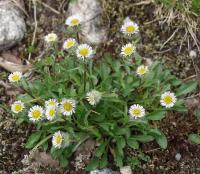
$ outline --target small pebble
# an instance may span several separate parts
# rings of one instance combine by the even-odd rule
[[[175,155],[175,159],[178,161],[180,161],[181,157],[181,155],[182,154],[178,153]]]
[[[192,50],[189,52],[189,56],[192,58],[196,58],[197,56],[197,55],[196,51]]]

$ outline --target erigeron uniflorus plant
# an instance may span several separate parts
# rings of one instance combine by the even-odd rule
[[[59,47],[53,47],[54,51],[48,50],[43,58],[39,61],[35,61],[35,72],[36,80],[30,82],[19,72],[12,73],[9,77],[10,82],[22,87],[27,92],[16,96],[16,101],[12,104],[11,109],[17,120],[17,124],[24,123],[34,124],[36,128],[35,132],[30,136],[26,144],[26,148],[33,149],[40,148],[51,153],[53,157],[59,159],[61,166],[67,166],[70,157],[82,143],[88,139],[92,139],[97,142],[98,146],[86,170],[91,170],[108,166],[108,156],[112,154],[115,165],[122,166],[126,160],[124,154],[124,148],[128,146],[134,149],[139,149],[141,143],[146,143],[155,140],[162,149],[167,148],[167,140],[165,134],[157,127],[153,126],[152,122],[161,120],[171,111],[185,111],[183,96],[195,89],[197,84],[193,82],[184,83],[171,74],[169,70],[164,70],[160,63],[156,62],[149,67],[143,64],[141,57],[137,54],[135,42],[128,42],[121,50],[118,57],[113,57],[108,53],[100,60],[93,60],[95,57],[95,51],[90,45],[78,43],[78,40],[70,38],[77,36],[77,32],[67,38],[60,50],[55,50]],[[121,28],[122,33],[130,38],[139,32],[139,28],[137,24],[132,21],[123,24]],[[71,16],[65,21],[69,28],[78,26],[81,22],[81,18],[77,16]],[[45,42],[57,44],[58,38],[56,34],[52,33],[45,37]],[[60,61],[56,60],[57,56],[62,57]]]

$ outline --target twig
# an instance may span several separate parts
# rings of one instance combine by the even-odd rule
[[[34,8],[34,31],[32,41],[31,46],[33,46],[35,42],[36,34],[38,26],[37,17],[36,1],[37,0],[32,0]],[[31,51],[28,56],[28,60],[32,59],[31,58]]]
[[[173,33],[167,40],[167,42],[166,40],[162,46],[161,46],[160,50],[162,50],[163,47],[174,37],[177,32],[178,32],[179,28],[177,28]]]
[[[172,50],[173,47],[170,48],[166,50],[160,51],[154,51],[153,54],[162,54],[167,52],[171,50]]]
[[[186,29],[186,31],[184,35],[183,39],[182,39],[180,44],[178,53],[180,53],[182,48],[182,46],[183,44],[186,39],[188,31]]]
[[[69,3],[69,0],[63,0],[60,4],[59,8],[59,12],[65,13],[64,7]]]
[[[190,96],[189,96],[185,98],[184,99],[184,100],[194,98],[200,96],[200,93],[197,93],[197,94]]]
[[[0,80],[0,86],[5,87],[3,88],[7,89],[12,87],[4,82],[5,81]]]
[[[183,82],[196,78],[196,75],[192,75],[188,77],[182,80],[185,81]]]
[[[53,12],[58,15],[61,13],[47,4],[43,2],[39,1],[41,0],[35,0],[39,3],[40,3],[45,7],[49,9]]]
[[[156,149],[151,149],[151,150],[144,152],[147,153],[148,153],[156,151],[160,149],[161,148],[154,148]]]
[[[133,4],[134,6],[145,5],[155,2],[152,0],[146,0],[144,1],[143,1],[136,3]]]

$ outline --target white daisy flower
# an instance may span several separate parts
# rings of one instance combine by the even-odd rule
[[[34,122],[38,121],[42,119],[43,115],[44,112],[42,107],[37,105],[33,106],[29,111],[28,116],[30,120]]]
[[[131,35],[135,33],[138,33],[139,31],[139,27],[135,22],[131,21],[127,21],[126,23],[125,21],[121,28],[121,31],[126,35]]]
[[[91,91],[86,94],[86,98],[90,105],[94,106],[95,105],[98,103],[99,103],[100,100],[102,95],[101,94],[99,91],[93,90]]]
[[[49,33],[49,34],[45,36],[45,41],[48,43],[53,43],[57,41],[58,40],[58,36],[54,33]]]
[[[12,82],[16,82],[20,81],[22,77],[22,73],[17,71],[12,73],[8,76],[9,81]]]
[[[61,131],[57,131],[59,132],[55,132],[52,138],[52,143],[53,147],[57,148],[61,148],[63,143],[63,141],[64,139],[62,134]]]
[[[136,71],[137,75],[142,76],[148,72],[148,66],[147,66],[142,65],[138,67]]]
[[[47,107],[45,113],[45,117],[46,115],[47,120],[52,121],[56,116],[57,112],[55,107]]]
[[[66,20],[65,24],[72,27],[77,26],[80,24],[82,19],[81,16],[77,15],[73,15],[69,17],[66,19]]]
[[[135,104],[131,106],[129,110],[129,112],[130,118],[135,119],[137,119],[145,116],[145,109],[143,108],[144,107],[138,104]]]
[[[91,46],[90,46],[86,44],[82,44],[80,45],[79,45],[76,51],[77,57],[82,59],[85,60],[87,58],[91,58],[94,53],[94,52]]]
[[[161,95],[160,104],[165,107],[168,108],[169,108],[173,107],[177,100],[175,94],[169,91],[166,92]]]
[[[11,106],[11,108],[12,112],[17,113],[21,112],[24,108],[24,103],[20,101],[15,101]]]
[[[121,55],[125,57],[130,56],[134,53],[136,49],[134,45],[130,43],[126,44],[126,45],[122,47],[121,51]]]
[[[63,45],[63,49],[66,50],[71,48],[75,46],[76,44],[76,40],[72,38],[70,38],[66,40]]]
[[[46,101],[45,102],[45,107],[57,107],[59,104],[56,99],[50,99]]]
[[[71,114],[75,113],[75,110],[76,104],[75,100],[71,99],[63,99],[61,103],[60,109],[62,114],[66,116],[73,115]]]

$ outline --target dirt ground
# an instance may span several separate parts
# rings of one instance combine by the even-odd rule
[[[160,26],[160,20],[154,20],[158,18],[154,13],[156,8],[154,4],[138,5],[133,5],[141,1],[131,0],[116,1],[110,0],[101,0],[103,8],[103,19],[105,26],[108,26],[109,40],[114,40],[119,39],[118,32],[124,18],[127,16],[139,23],[141,40],[137,47],[140,54],[145,58],[162,61],[165,67],[172,69],[172,72],[183,79],[193,78],[196,74],[193,62],[200,68],[200,64],[196,58],[195,63],[189,56],[189,50],[197,50],[194,43],[190,39],[190,47],[188,51],[188,43],[183,43],[181,51],[179,52],[181,38],[182,38],[185,32],[180,32],[161,49],[161,47],[174,31],[174,27]],[[162,121],[156,124],[167,134],[169,142],[168,150],[162,151],[153,142],[142,146],[142,151],[151,157],[151,161],[135,169],[134,173],[143,174],[189,174],[191,173],[196,174],[200,173],[200,169],[199,165],[200,161],[200,148],[188,141],[187,136],[190,133],[200,133],[200,127],[194,114],[192,109],[187,113],[183,114],[171,113]],[[23,125],[17,126],[14,119],[6,108],[15,98],[15,94],[14,89],[0,85],[0,116],[0,174],[9,174],[23,168],[22,160],[28,152],[23,146],[30,133],[35,127],[32,125]],[[41,40],[46,34],[52,31],[56,32],[63,41],[65,36],[62,34],[64,30],[64,23],[66,16],[68,1],[56,0],[46,0],[42,1],[55,9],[61,14],[57,14],[40,3],[37,3],[37,20],[38,24],[36,37],[34,45],[34,49],[29,47],[32,51],[31,59],[40,55],[43,49],[43,43]],[[33,6],[31,1],[25,1],[25,9],[27,13],[26,22],[28,30],[25,38],[20,44],[11,50],[11,53],[20,58],[24,64],[29,54],[27,46],[31,44],[34,30],[34,25]],[[0,68],[0,80],[7,84],[7,72]],[[176,153],[180,153],[181,157],[180,162],[175,159]],[[103,45],[104,50],[109,50],[113,46]],[[126,149],[130,156],[133,153],[130,149]],[[118,49],[113,49],[114,53]],[[109,17],[109,23],[106,21]]]

